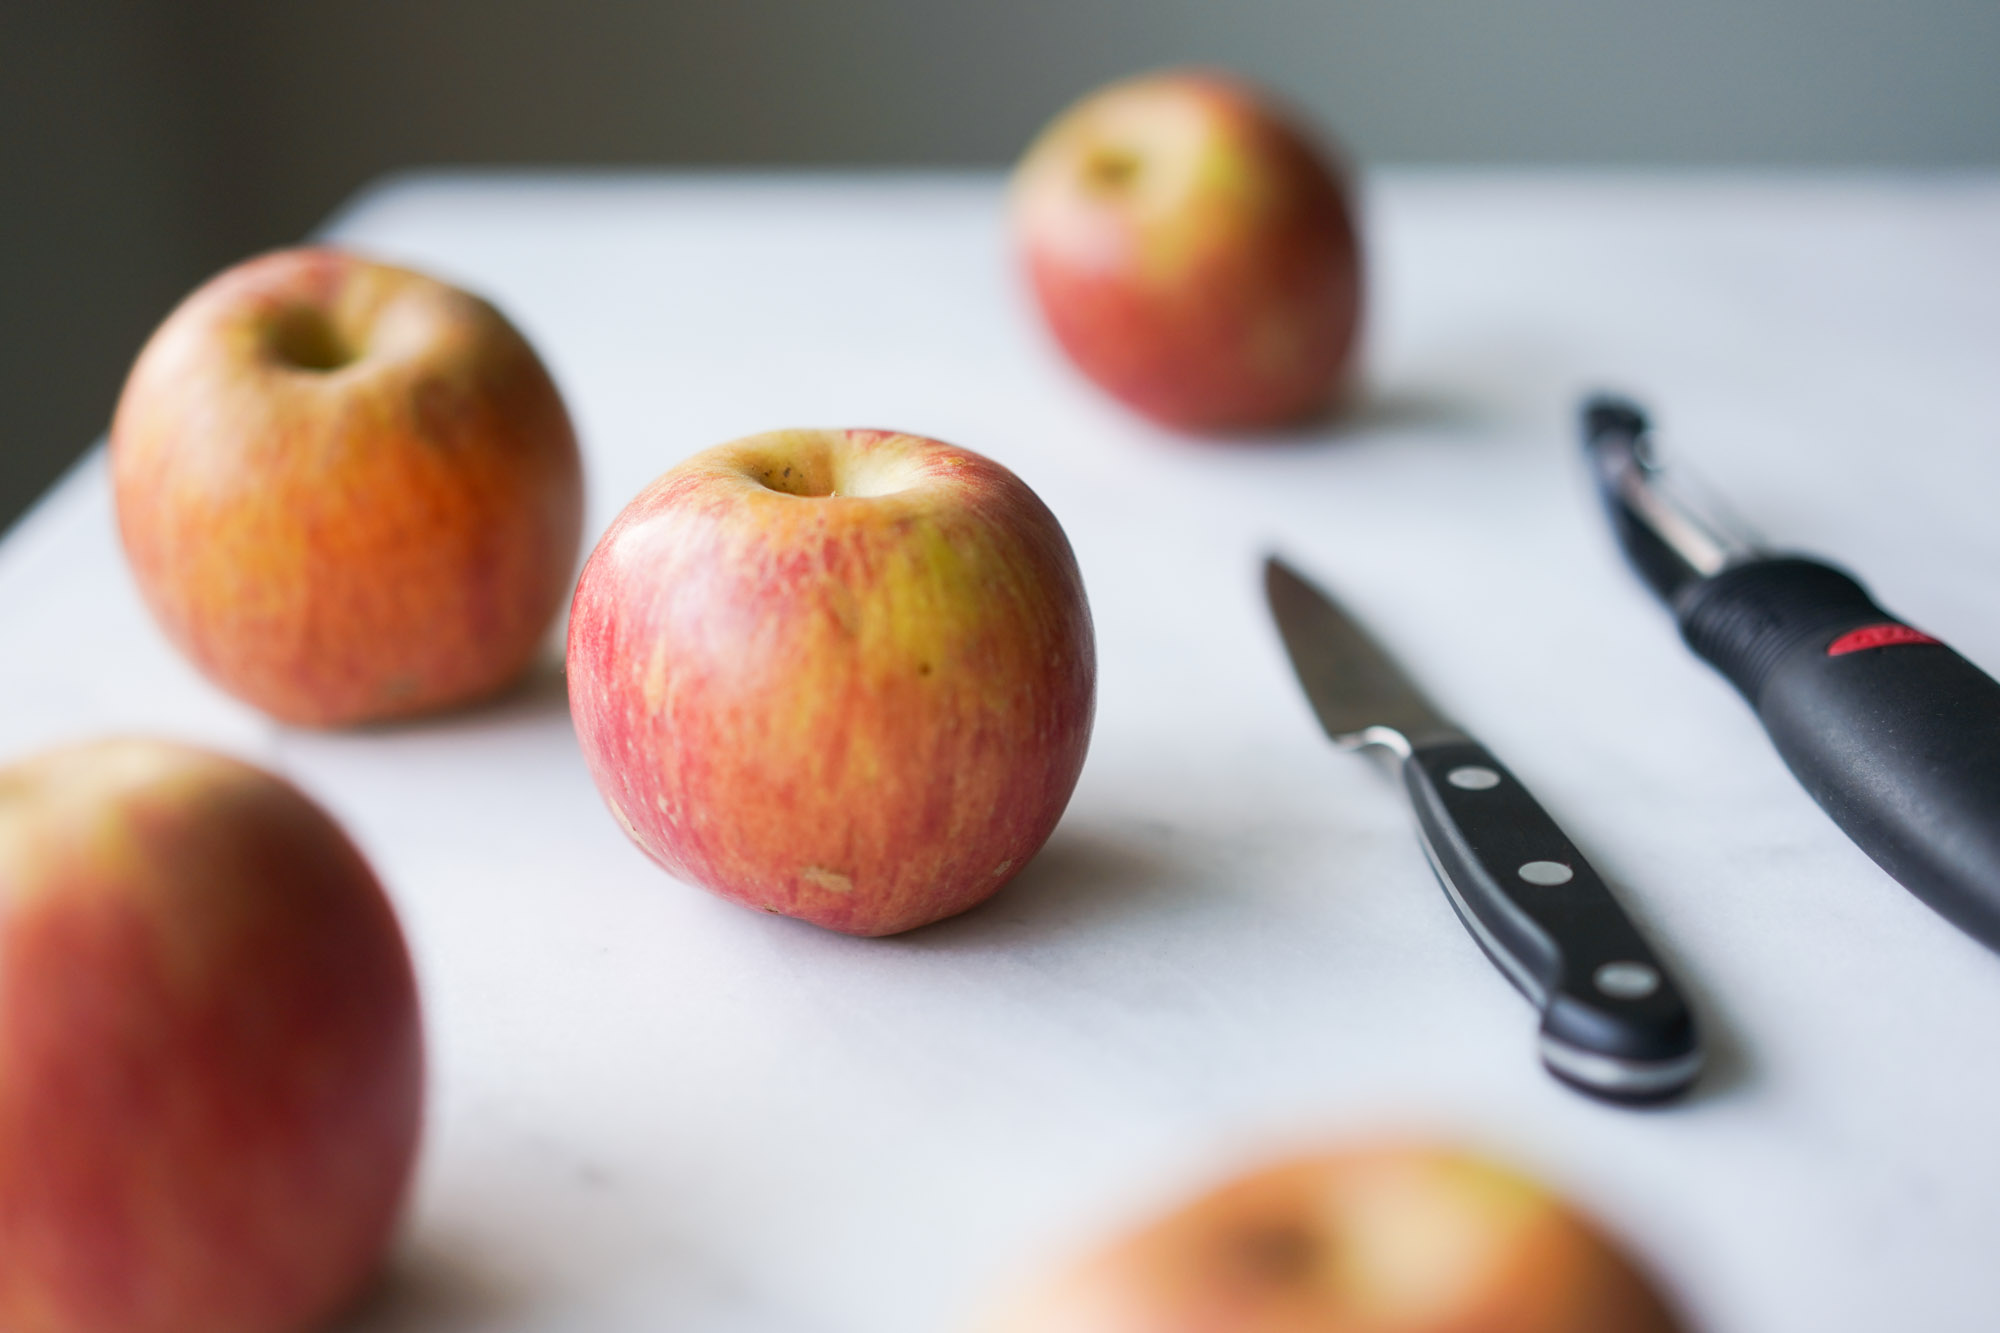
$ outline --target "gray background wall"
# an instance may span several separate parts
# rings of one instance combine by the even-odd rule
[[[1363,163],[1532,163],[1933,169],[2000,165],[2000,0],[1101,0],[692,0],[634,3],[528,0],[352,0],[333,6],[279,0],[0,0],[0,523],[7,520],[103,429],[124,370],[148,330],[193,283],[244,253],[296,239],[361,183],[389,169],[432,163],[827,164],[1007,163],[1048,115],[1091,86],[1135,70],[1190,61],[1225,65],[1268,82],[1320,120]]]

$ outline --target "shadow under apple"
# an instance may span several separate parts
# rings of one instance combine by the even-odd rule
[[[1361,387],[1295,422],[1259,430],[1182,436],[1192,447],[1229,449],[1232,453],[1251,452],[1281,453],[1339,447],[1387,435],[1422,434],[1475,440],[1501,420],[1502,414],[1493,403],[1462,389],[1430,384],[1370,385]]]
[[[514,1274],[482,1258],[469,1246],[433,1238],[417,1237],[407,1240],[393,1252],[372,1288],[340,1319],[331,1326],[328,1333],[446,1333],[450,1330],[490,1330],[516,1322],[538,1299]]]
[[[1086,823],[1067,818],[1035,857],[995,896],[959,915],[887,940],[902,947],[926,949],[1016,947],[1070,935],[1133,913],[1157,910],[1161,900],[1203,895],[1206,891],[1184,856],[1171,846],[1177,836],[1170,825],[1156,821]]]
[[[569,709],[566,676],[561,653],[545,651],[537,655],[526,671],[501,691],[466,704],[418,716],[367,723],[341,730],[341,734],[361,736],[399,736],[431,731],[448,731],[502,724],[538,722],[559,716],[567,721]]]

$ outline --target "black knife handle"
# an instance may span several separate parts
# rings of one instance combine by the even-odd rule
[[[2000,950],[2000,684],[1949,647],[1906,626],[1879,606],[1855,580],[1831,566],[1802,558],[1776,557],[1733,566],[1686,589],[1675,605],[1683,632],[1693,649],[1720,669],[1753,705],[1783,759],[1813,798],[1864,852],[1932,909],[1992,949]]]
[[[1433,866],[1454,907],[1484,951],[1542,1013],[1541,1051],[1552,1072],[1599,1095],[1625,1100],[1659,1100],[1684,1090],[1699,1068],[1700,1050],[1693,1018],[1671,978],[1588,862],[1521,783],[1485,748],[1470,740],[1448,739],[1415,745],[1402,769]]]

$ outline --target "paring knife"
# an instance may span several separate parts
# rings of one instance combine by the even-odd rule
[[[1691,1014],[1670,977],[1590,865],[1525,788],[1491,753],[1444,718],[1394,663],[1329,596],[1274,556],[1266,562],[1266,595],[1298,678],[1325,731],[1343,750],[1380,745],[1398,757],[1424,849],[1453,907],[1481,948],[1541,1013],[1540,1054],[1552,1074],[1589,1092],[1618,1101],[1660,1101],[1684,1091],[1700,1070],[1702,1053]]]
[[[1732,682],[1756,711],[1779,753],[1806,790],[1856,844],[1912,893],[1969,935],[2000,951],[2000,684],[1942,643],[1881,608],[1849,574],[1817,560],[1767,551],[1717,508],[1671,478],[1656,459],[1645,414],[1629,401],[1601,395],[1584,403],[1583,442],[1615,531],[1631,564],[1672,611],[1689,646]]]

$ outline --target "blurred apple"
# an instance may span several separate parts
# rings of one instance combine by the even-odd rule
[[[1169,426],[1193,430],[1269,427],[1293,422],[1330,404],[1343,386],[1355,351],[1362,293],[1358,239],[1343,179],[1302,130],[1256,90],[1218,74],[1185,70],[1143,77],[1102,89],[1065,113],[1043,132],[1021,161],[1013,185],[1013,228],[1041,309],[1063,349],[1090,378],[1129,406]]]
[[[981,1333],[1673,1333],[1679,1326],[1658,1294],[1612,1242],[1557,1197],[1525,1178],[1474,1157],[1430,1147],[1380,1146],[1287,1162],[1238,1180],[1086,1258],[984,1328]]]
[[[582,535],[582,470],[571,425],[556,389],[531,347],[491,304],[425,276],[325,248],[266,254],[221,274],[191,295],[152,336],[129,376],[111,428],[112,473],[123,540],[141,591],[170,638],[218,685],[283,721],[326,727],[405,716],[473,701],[507,686],[526,667],[567,591]]]
[[[1091,620],[1075,558],[1054,516],[1018,477],[985,457],[922,437],[864,430],[792,430],[754,436],[702,452],[662,475],[617,517],[584,567],[569,622],[568,685],[577,734],[599,789],[625,831],[666,870],[738,902],[857,935],[893,934],[960,912],[996,892],[1045,842],[1067,804],[1085,756],[1093,714],[1095,665]]]
[[[293,1333],[320,1323],[354,1299],[376,1268],[399,1212],[418,1143],[423,1081],[420,1023],[412,970],[392,908],[358,852],[320,810],[284,781],[229,759],[171,744],[116,740],[51,752],[0,771],[0,1328],[10,1333]]]

